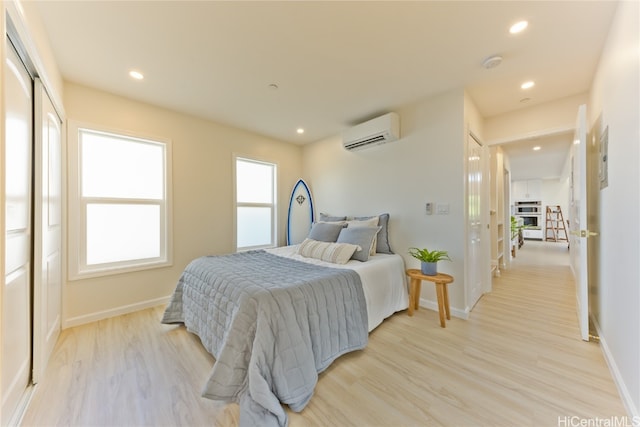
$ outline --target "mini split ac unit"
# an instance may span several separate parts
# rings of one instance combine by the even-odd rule
[[[350,150],[360,149],[380,144],[397,140],[400,136],[399,115],[392,112],[360,124],[353,127],[343,132],[343,145],[345,149]]]

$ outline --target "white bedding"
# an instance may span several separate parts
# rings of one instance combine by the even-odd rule
[[[368,261],[364,262],[352,260],[343,265],[330,263],[312,258],[307,258],[297,254],[297,245],[269,249],[266,251],[272,254],[318,265],[335,268],[345,268],[355,270],[359,275],[362,282],[367,308],[369,333],[382,322],[382,321],[396,312],[408,308],[408,293],[404,262],[401,256],[396,254],[384,254],[378,253],[370,257]]]

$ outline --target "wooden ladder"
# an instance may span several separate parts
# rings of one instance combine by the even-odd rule
[[[546,207],[546,215],[545,238],[546,241],[551,241],[555,242],[564,241],[568,242],[568,237],[562,212],[560,205],[551,205]]]

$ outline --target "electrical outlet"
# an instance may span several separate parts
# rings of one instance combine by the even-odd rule
[[[425,206],[426,211],[426,215],[432,215],[433,211],[433,203],[429,202],[427,202]]]

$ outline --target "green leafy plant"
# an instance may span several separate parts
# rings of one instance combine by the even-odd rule
[[[510,218],[511,224],[510,223],[511,233],[511,237],[512,239],[516,237],[518,235],[519,231],[525,228],[527,228],[527,226],[518,224],[518,221],[515,216],[511,216]]]
[[[410,248],[408,253],[415,258],[423,262],[437,262],[443,260],[452,261],[449,256],[447,251],[440,250],[436,250],[430,251],[428,249]]]

